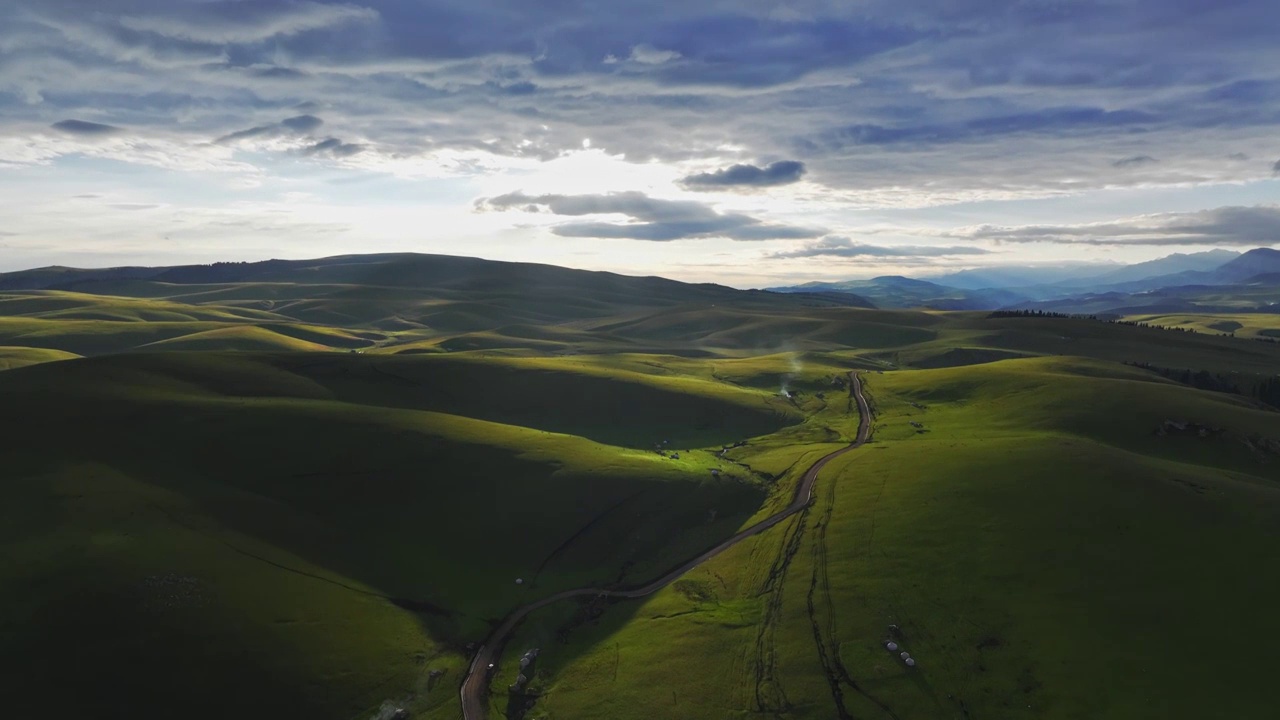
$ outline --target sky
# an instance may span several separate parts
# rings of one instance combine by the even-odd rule
[[[1088,262],[1119,263],[1216,248],[1243,249],[1280,244],[1280,13],[1266,0],[557,0],[0,0],[0,271],[58,264],[85,267],[168,264],[412,251],[534,262],[751,287],[901,273],[922,277],[970,267]]]

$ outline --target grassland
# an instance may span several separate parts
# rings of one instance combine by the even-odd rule
[[[820,296],[777,297],[666,281],[479,266],[467,271],[351,260],[305,267],[203,268],[82,276],[66,288],[0,291],[0,394],[9,422],[0,492],[0,653],[25,659],[0,678],[7,714],[85,716],[110,708],[132,716],[372,718],[389,699],[426,718],[458,718],[457,690],[469,651],[511,609],[570,587],[640,584],[786,504],[806,467],[853,437],[858,419],[842,378],[861,369],[877,415],[872,444],[827,466],[810,510],[704,564],[645,601],[560,603],[528,618],[497,668],[491,716],[570,718],[1263,717],[1270,709],[1265,673],[1280,627],[1269,607],[1280,588],[1280,413],[1243,396],[1195,390],[1124,363],[1209,370],[1245,384],[1276,376],[1280,344],[1254,341],[1271,330],[1266,315],[1142,318],[1146,323],[1199,328],[1196,334],[1086,320],[847,307]],[[520,652],[541,647],[528,694],[508,695]],[[882,648],[892,624],[920,664],[911,671]]]
[[[40,589],[12,618],[15,650],[31,651],[42,638],[101,659],[122,643],[136,648],[127,671],[145,673],[192,640],[165,619],[135,607],[159,582],[159,593],[194,593],[196,608],[176,614],[195,625],[195,639],[227,631],[209,650],[156,674],[174,697],[201,697],[219,685],[240,683],[238,672],[268,673],[297,662],[294,675],[276,676],[280,694],[259,680],[240,695],[187,713],[210,718],[292,703],[316,717],[350,717],[379,700],[415,693],[419,709],[453,701],[453,693],[424,693],[431,670],[457,670],[467,641],[481,639],[489,621],[529,597],[583,584],[641,580],[731,531],[757,510],[767,490],[765,478],[695,447],[727,444],[799,421],[803,415],[773,392],[620,371],[616,378],[565,360],[506,365],[496,360],[330,354],[156,353],[37,365],[0,374],[7,411],[24,422],[8,433],[6,489],[10,494],[4,587]],[[60,686],[64,676],[39,663],[8,677],[17,708],[31,712]],[[86,704],[109,684],[118,706],[143,707],[146,687],[120,677],[126,666],[116,665],[72,695]],[[596,433],[636,446],[648,445],[663,422],[704,419],[660,428],[681,458],[585,438]],[[91,634],[77,618],[90,607],[100,605]],[[266,664],[230,663],[235,647]],[[328,683],[333,689],[302,702],[313,683]],[[616,402],[645,399],[633,414]],[[544,401],[553,409],[534,415],[529,404]],[[148,646],[158,653],[148,664],[139,658]],[[260,604],[256,593],[271,594],[273,603]]]
[[[1190,329],[1200,333],[1227,334],[1238,337],[1280,339],[1280,315],[1259,313],[1247,313],[1243,314],[1168,314],[1127,316],[1124,320],[1158,326]]]
[[[867,382],[878,404],[877,444],[832,466],[816,506],[783,532],[736,547],[650,600],[608,607],[595,619],[549,616],[531,624],[516,648],[542,646],[534,717],[736,717],[757,714],[785,717],[1196,717],[1265,715],[1269,648],[1227,640],[1241,627],[1253,638],[1280,638],[1270,599],[1279,589],[1277,538],[1280,516],[1280,448],[1250,441],[1259,432],[1280,437],[1279,416],[1220,396],[1179,387],[1110,364],[1070,359],[1033,359],[954,369],[873,374]],[[1208,438],[1155,434],[1170,416],[1219,429]],[[892,624],[920,664],[912,670],[883,648]]]
[[[46,362],[79,358],[76,354],[61,351],[26,347],[0,346],[0,370],[6,370]]]

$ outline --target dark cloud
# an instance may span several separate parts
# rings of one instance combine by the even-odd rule
[[[905,0],[746,0],[708,4],[657,0],[531,3],[526,0],[396,0],[304,1],[40,0],[0,26],[0,62],[17,81],[0,89],[0,132],[43,125],[90,108],[143,134],[233,141],[316,133],[317,127],[288,127],[278,119],[323,106],[325,134],[362,138],[368,152],[404,159],[449,149],[542,160],[556,158],[591,137],[592,147],[633,160],[721,162],[730,146],[734,157],[757,158],[784,150],[829,188],[850,192],[930,195],[948,203],[992,194],[1042,195],[1129,183],[1168,184],[1253,180],[1268,172],[1266,164],[1209,165],[1241,147],[1265,147],[1280,113],[1280,79],[1260,69],[1280,64],[1280,18],[1268,0],[1083,1]],[[1159,163],[1133,173],[1116,173],[1112,163],[1160,147]]]
[[[855,258],[926,258],[968,255],[969,256],[990,254],[988,250],[970,246],[880,246],[857,243],[846,237],[830,236],[818,241],[806,244],[800,248],[771,254],[770,258],[785,259],[822,257]]]
[[[952,236],[1012,243],[1051,243],[1098,246],[1103,245],[1175,246],[1182,245],[1267,246],[1280,242],[1280,205],[1224,207],[1191,213],[1171,213],[1136,217],[1111,222],[1074,225],[1037,225],[1012,227],[982,226]]]
[[[708,205],[699,202],[656,199],[639,192],[628,192],[592,195],[549,195],[532,196],[517,192],[495,197],[476,200],[478,210],[519,210],[525,212],[545,212],[562,216],[579,216],[603,214],[619,214],[629,216],[633,222],[617,223],[600,221],[572,222],[552,227],[552,233],[565,237],[623,238],[661,242],[688,239],[718,237],[747,241],[756,240],[812,238],[825,234],[823,229],[765,223],[759,219],[738,213],[720,213]]]
[[[803,146],[813,149],[822,148],[832,150],[861,145],[941,145],[951,143],[983,141],[996,137],[1041,134],[1057,135],[1094,133],[1104,131],[1142,132],[1143,128],[1159,122],[1160,118],[1149,112],[1138,110],[1108,110],[1086,107],[1082,108],[1049,108],[1032,112],[988,116],[947,123],[906,124],[897,126],[857,124],[829,131],[811,141],[802,139]]]
[[[798,182],[807,171],[803,162],[795,161],[778,161],[764,167],[748,164],[738,164],[712,172],[692,175],[683,178],[680,182],[691,190],[709,190],[729,188],[752,188],[784,185]]]
[[[1117,168],[1128,168],[1135,167],[1157,163],[1157,159],[1148,155],[1134,155],[1114,161],[1112,165]]]
[[[304,155],[312,156],[317,155],[325,155],[333,157],[349,157],[364,151],[365,147],[361,144],[351,143],[345,143],[335,138],[329,138],[304,148],[300,152]]]
[[[252,138],[273,135],[278,135],[280,131],[280,125],[265,125],[263,126],[257,126],[227,134],[215,140],[216,144],[226,144]]]
[[[1274,163],[1273,168],[1273,174],[1280,175],[1280,160],[1278,160]]]
[[[51,124],[52,128],[68,134],[91,137],[112,135],[120,132],[121,128],[110,125],[75,119],[68,119]]]
[[[310,132],[318,128],[323,124],[323,120],[313,115],[307,114],[284,119],[279,124],[284,128],[299,133],[305,133]]]
[[[504,84],[495,81],[488,83],[488,86],[500,93],[506,95],[530,95],[536,92],[538,88],[537,85],[526,80],[523,80]]]
[[[310,114],[287,118],[277,123],[257,126],[233,132],[218,138],[214,143],[221,144],[227,144],[249,139],[261,137],[275,137],[292,134],[301,135],[307,134],[323,125],[323,120]]]

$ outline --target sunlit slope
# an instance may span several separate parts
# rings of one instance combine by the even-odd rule
[[[32,291],[20,293],[0,293],[0,316],[38,318],[50,320],[95,320],[137,322],[221,322],[278,321],[287,319],[261,310],[215,305],[198,305],[155,299],[144,299],[73,292],[49,291]]]
[[[139,346],[138,350],[227,351],[284,351],[305,352],[330,351],[334,348],[256,326],[226,327],[196,332]]]
[[[1181,314],[1135,315],[1125,317],[1126,321],[1193,330],[1200,333],[1219,334],[1232,334],[1238,337],[1276,339],[1280,341],[1280,315],[1259,313],[1243,313],[1239,314]]]
[[[61,351],[86,356],[122,353],[137,350],[309,350],[326,351],[370,347],[377,341],[361,337],[359,333],[341,329],[277,323],[173,322],[103,320],[79,320],[15,317],[0,317],[0,344]]]
[[[62,351],[23,347],[0,346],[0,370],[8,370],[35,364],[60,360],[74,359],[80,356]]]
[[[929,326],[938,322],[925,313],[881,312],[849,308],[777,309],[773,312],[703,306],[644,315],[630,319],[589,324],[584,327],[636,341],[664,342],[733,350],[761,351],[789,346],[794,349],[846,347],[871,348],[895,347],[935,340],[936,334]]]
[[[1066,358],[1007,361],[974,367],[868,375],[878,415],[875,443],[832,464],[822,477],[815,506],[803,517],[705,564],[651,600],[618,604],[586,627],[567,618],[534,620],[520,644],[544,646],[534,687],[545,692],[535,707],[549,717],[727,718],[758,714],[789,718],[901,718],[1254,717],[1269,713],[1269,658],[1280,629],[1272,604],[1280,582],[1280,416],[1225,396],[1180,387],[1118,365]],[[899,641],[920,663],[913,671],[883,648],[892,624],[900,627]],[[540,635],[566,622],[576,627],[563,647]]]
[[[392,407],[427,409],[585,437],[623,447],[650,449],[665,441],[671,449],[715,446],[773,432],[802,418],[796,407],[773,390],[751,390],[709,378],[677,373],[660,374],[641,372],[601,358],[511,358],[449,355],[328,357],[302,362],[286,357],[273,362],[291,365],[293,372],[331,388],[336,399]]]
[[[1007,358],[1011,355],[1080,356],[1116,362],[1145,362],[1165,367],[1201,369],[1242,377],[1270,376],[1280,367],[1280,345],[1201,333],[1195,334],[1149,327],[1138,327],[1086,319],[1039,317],[990,317],[985,313],[944,313],[936,315],[942,320],[937,340],[879,355],[905,367],[954,364],[961,365]],[[957,347],[973,354],[945,362],[948,356],[955,356]]]
[[[148,708],[155,697],[185,698],[187,716],[218,717],[294,707],[312,717],[352,717],[381,700],[415,691],[417,708],[452,707],[454,692],[424,693],[429,670],[449,669],[448,683],[457,683],[463,644],[483,639],[488,623],[519,603],[562,588],[594,583],[640,582],[738,528],[763,500],[762,482],[751,472],[711,453],[681,447],[679,460],[543,429],[411,407],[403,381],[370,369],[372,359],[392,363],[381,370],[410,379],[438,374],[461,384],[473,368],[413,365],[412,359],[315,354],[151,353],[46,364],[0,373],[7,412],[23,419],[7,431],[3,543],[4,652],[33,656],[3,680],[10,707],[35,708],[55,693],[68,708],[90,708],[101,698],[116,707]],[[703,379],[670,378],[665,393],[654,378],[622,378],[616,384],[648,382],[634,414],[618,421],[637,432],[667,416],[718,405],[729,418],[704,438],[727,442],[748,428],[755,391],[709,391]],[[481,366],[490,388],[469,399],[477,414],[495,418],[519,406],[522,385],[536,386],[542,376],[563,398],[563,422],[572,410],[593,413],[591,395],[610,393],[603,370]],[[114,655],[119,661],[69,690],[57,668],[65,643],[41,644],[41,638],[74,638],[80,668]],[[673,439],[710,431],[672,427]],[[165,686],[163,694],[148,694],[146,676]],[[679,405],[687,388],[694,406]]]

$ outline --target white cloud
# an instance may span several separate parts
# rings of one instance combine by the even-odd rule
[[[123,16],[119,21],[122,26],[131,30],[153,33],[170,38],[208,44],[241,44],[258,42],[279,36],[286,36],[354,21],[369,22],[378,19],[378,13],[372,8],[311,2],[296,2],[281,6],[271,3],[237,3],[230,7],[223,3],[206,3],[183,15],[152,14],[137,16]]]
[[[947,235],[1007,243],[1054,243],[1074,245],[1229,246],[1250,247],[1280,244],[1280,204],[1246,207],[1222,207],[1203,211],[1150,214],[1111,221],[1068,225],[1042,225],[1008,226],[983,225],[958,230]]]
[[[659,65],[680,59],[682,56],[680,52],[672,50],[663,50],[647,44],[639,44],[632,48],[630,56],[631,61],[647,65]]]

